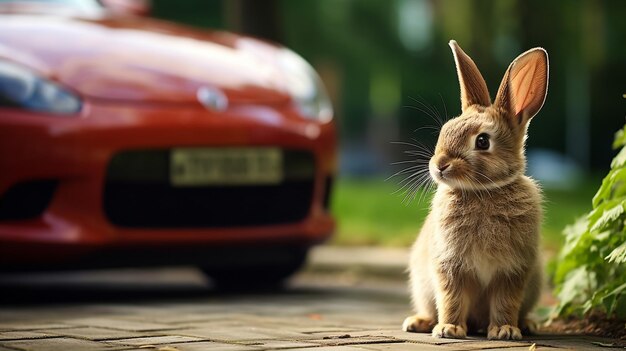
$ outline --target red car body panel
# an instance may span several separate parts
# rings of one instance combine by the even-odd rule
[[[30,180],[50,179],[58,182],[50,203],[36,219],[0,220],[0,264],[11,265],[39,263],[76,262],[98,250],[110,248],[176,247],[181,246],[206,247],[284,243],[307,246],[325,239],[333,232],[335,223],[326,206],[328,180],[336,173],[336,132],[334,122],[316,121],[302,117],[288,93],[284,74],[274,60],[281,48],[261,41],[228,33],[205,32],[149,19],[81,19],[66,17],[19,15],[0,15],[0,58],[25,66],[77,93],[83,100],[81,111],[75,116],[58,116],[0,106],[0,198],[14,185]],[[124,150],[167,149],[178,147],[263,147],[310,151],[315,161],[313,194],[308,214],[296,222],[252,226],[213,228],[150,228],[120,227],[110,222],[103,208],[103,194],[107,167],[115,154]],[[221,111],[207,109],[198,102],[196,95],[199,88],[205,86],[220,89],[229,99],[228,109]]]
[[[284,103],[289,100],[284,73],[276,63],[281,49],[265,42],[224,32],[202,32],[151,19],[119,17],[95,20],[35,15],[12,15],[2,17],[0,36],[0,58],[7,58],[31,67],[48,77],[52,78],[90,98],[151,102],[197,103],[196,92],[200,86],[218,86],[228,94],[231,103],[244,103],[259,102]]]

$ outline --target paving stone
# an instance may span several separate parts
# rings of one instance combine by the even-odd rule
[[[173,344],[157,346],[156,348],[144,348],[134,350],[136,351],[204,351],[208,350],[213,351],[248,351],[263,350],[260,348],[251,346],[232,344],[228,344],[213,342],[191,342],[189,343]]]
[[[268,324],[275,331],[277,327],[281,330],[293,332],[299,332],[292,329],[297,329],[294,325],[284,320],[279,319],[265,320],[254,319],[250,317],[242,317],[236,318],[223,319],[190,323],[180,323],[172,324],[182,329],[213,329],[252,328],[263,328],[267,329]]]
[[[282,351],[288,350],[309,351],[362,351],[367,350],[367,349],[357,346],[325,346],[327,347],[308,348],[286,349]],[[415,351],[420,351],[416,349],[415,349]]]
[[[392,330],[386,329],[360,331],[348,334],[356,337],[365,336],[382,336],[404,341],[423,343],[435,345],[439,345],[455,343],[464,343],[473,341],[477,341],[474,339],[459,339],[437,338],[432,337],[430,333],[411,333],[402,331],[396,328]]]
[[[308,342],[316,343],[329,346],[352,345],[358,345],[390,343],[401,343],[401,341],[393,338],[382,336],[371,336],[355,337],[347,336],[348,334],[344,335],[340,335],[336,337],[328,337],[325,339],[308,340]]]
[[[59,336],[46,333],[35,331],[7,331],[3,332],[0,332],[0,341],[5,340],[10,340],[31,339],[38,339],[45,338],[58,337]]]
[[[522,347],[502,348],[487,349],[490,351],[529,351],[529,346],[524,346]],[[553,351],[566,350],[568,349],[561,348],[557,348],[541,346],[536,346],[536,350],[539,351]],[[585,350],[583,349],[574,349],[577,350]],[[610,349],[606,350],[604,351],[609,351]]]
[[[382,351],[444,351],[448,351],[449,349],[443,346],[427,344],[409,343],[395,343],[391,344],[374,344],[359,346],[367,350]]]
[[[16,351],[16,349],[12,348],[8,348],[0,345],[0,351]]]
[[[277,329],[242,326],[244,327],[228,328],[214,328],[208,327],[176,330],[176,334],[181,335],[203,338],[214,340],[231,341],[256,340],[271,339],[310,339],[314,337],[306,334]]]
[[[335,334],[356,332],[363,331],[363,329],[353,328],[348,327],[326,326],[306,326],[302,327],[289,328],[290,331],[299,332],[301,333],[314,335],[319,334]]]
[[[70,328],[73,326],[59,323],[47,323],[39,321],[33,321],[32,323],[27,321],[21,321],[9,322],[5,321],[0,323],[0,330],[8,331],[15,330],[21,330],[25,331],[28,330],[53,329]]]
[[[26,351],[82,351],[115,350],[119,350],[124,347],[109,345],[97,342],[86,340],[82,340],[70,338],[53,338],[51,339],[41,339],[1,342],[1,345],[10,348]]]
[[[97,341],[103,340],[122,339],[147,336],[144,334],[130,331],[101,328],[97,327],[71,327],[73,328],[61,329],[55,329],[48,331],[48,333],[58,335]]]
[[[203,339],[192,337],[173,335],[169,336],[161,336],[149,337],[135,338],[115,340],[107,341],[107,343],[114,344],[135,346],[168,344],[187,342],[200,341]]]
[[[97,317],[91,318],[81,318],[66,320],[63,322],[65,323],[73,325],[89,327],[100,327],[112,329],[132,331],[147,331],[170,330],[179,328],[180,327],[170,325],[150,322],[131,321],[119,318]]]
[[[257,343],[250,343],[249,346],[257,347],[270,350],[291,348],[295,348],[314,347],[319,346],[319,344],[307,342],[300,341],[282,340],[264,340]]]
[[[226,322],[235,320],[239,321],[244,320],[249,320],[254,319],[255,316],[241,313],[205,313],[201,314],[193,313],[182,313],[178,311],[175,313],[171,313],[164,315],[153,316],[151,319],[160,323],[173,324],[191,326],[200,326],[204,324],[210,323],[210,324]],[[133,318],[138,318],[138,316],[134,316]]]
[[[479,350],[497,348],[525,347],[527,349],[533,344],[531,343],[520,341],[511,341],[489,340],[484,340],[479,341],[473,341],[464,343],[448,344],[448,347],[454,350]]]
[[[311,283],[301,280],[298,287],[275,293],[232,295],[214,294],[208,290],[205,295],[173,294],[165,287],[163,297],[157,292],[148,299],[133,298],[123,303],[118,302],[124,298],[124,290],[111,301],[97,299],[74,303],[60,303],[45,305],[34,299],[32,306],[0,307],[0,351],[17,350],[35,351],[39,350],[80,351],[104,350],[127,351],[194,351],[198,350],[249,351],[279,350],[322,351],[407,351],[432,350],[461,351],[482,349],[520,351],[527,349],[535,341],[538,350],[559,350],[561,346],[573,349],[608,350],[592,343],[599,340],[610,344],[611,340],[576,336],[542,335],[516,342],[487,341],[484,336],[460,340],[432,338],[428,333],[408,333],[400,331],[400,324],[411,307],[404,282],[398,287],[380,286],[379,282],[368,286],[338,286],[336,281],[328,281],[323,284]]]
[[[587,350],[610,350],[610,348],[604,347],[593,343],[595,342],[610,343],[613,341],[601,338],[573,336],[563,336],[561,337],[551,337],[553,338],[536,337],[528,340],[532,343],[536,343],[537,346],[547,346],[565,348]]]
[[[172,324],[181,330],[202,329],[225,329],[250,326],[256,324],[252,324],[246,320],[227,319],[229,320],[221,320],[212,322],[190,323]]]

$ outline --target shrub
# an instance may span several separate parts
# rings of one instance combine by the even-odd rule
[[[579,315],[594,312],[604,313],[609,317],[615,317],[622,320],[626,319],[626,230],[625,226],[626,216],[626,126],[616,133],[613,145],[614,149],[622,148],[612,161],[610,170],[592,201],[592,210],[564,230],[566,242],[559,255],[555,273],[556,294],[560,302],[555,312],[559,316]]]

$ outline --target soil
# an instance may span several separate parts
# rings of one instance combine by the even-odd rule
[[[626,346],[626,321],[609,318],[603,315],[590,315],[583,319],[571,318],[553,321],[549,326],[541,328],[544,332],[564,334],[590,335],[611,338],[615,339],[615,346]]]

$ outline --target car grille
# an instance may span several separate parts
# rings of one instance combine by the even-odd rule
[[[313,195],[315,167],[313,154],[305,151],[291,150],[283,150],[283,181],[275,185],[245,185],[174,187],[170,185],[169,174],[170,150],[135,150],[120,152],[114,156],[108,166],[104,190],[104,211],[109,221],[117,226],[143,228],[202,228],[235,227],[265,225],[297,222],[305,218],[309,212]]]

